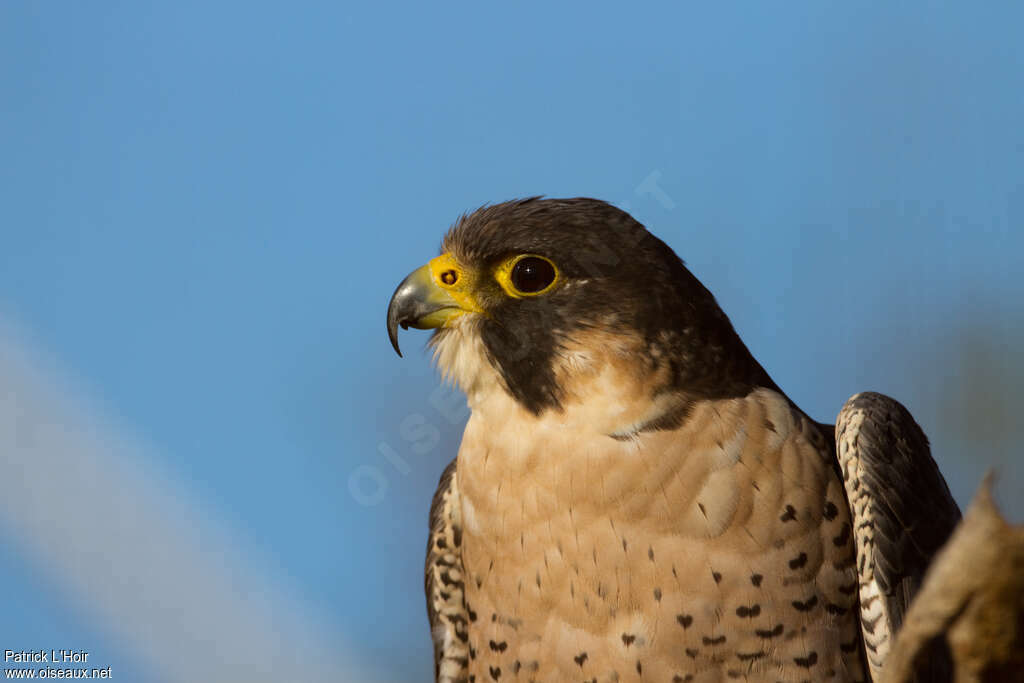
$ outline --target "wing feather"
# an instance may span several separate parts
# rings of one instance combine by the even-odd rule
[[[463,578],[463,566],[461,554],[462,530],[455,459],[442,473],[430,510],[430,527],[425,566],[425,583],[427,610],[435,652],[435,680],[441,683],[466,683],[468,679],[468,628],[470,613],[464,601]]]
[[[948,539],[961,516],[946,483],[931,456],[927,438],[905,407],[892,398],[874,392],[864,392],[851,397],[840,412],[836,426],[837,453],[856,533],[862,629],[873,677],[877,678],[894,637],[933,557]],[[942,672],[945,658],[936,656],[934,673],[925,675],[918,680],[948,680],[948,672]]]

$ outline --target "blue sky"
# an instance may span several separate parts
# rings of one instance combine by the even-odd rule
[[[18,491],[0,511],[0,579],[6,588],[0,648],[87,649],[131,680],[185,680],[188,662],[214,664],[232,645],[211,626],[204,660],[171,618],[147,634],[125,626],[130,615],[162,619],[161,593],[118,591],[118,583],[164,569],[154,586],[188,595],[193,580],[215,600],[224,581],[265,588],[228,591],[214,625],[263,599],[272,607],[244,618],[256,641],[273,633],[300,643],[312,628],[346,653],[320,674],[341,676],[359,666],[385,680],[421,680],[430,660],[420,576],[428,502],[441,469],[454,454],[465,413],[419,352],[426,335],[405,334],[406,359],[395,358],[383,329],[386,302],[400,278],[435,254],[442,233],[459,214],[484,203],[533,194],[601,197],[625,207],[674,248],[713,292],[774,379],[813,417],[831,420],[849,394],[871,388],[904,400],[925,428],[957,498],[967,501],[987,465],[1000,464],[1006,510],[1024,517],[1019,442],[1024,339],[1024,88],[1023,10],[1011,3],[775,4],[607,6],[593,4],[520,6],[179,3],[3,3],[0,13],[0,312],[9,415],[0,424],[16,431],[30,405],[55,456],[97,476],[46,483],[40,455],[7,432],[3,484]],[[436,428],[438,442],[418,453],[405,437],[414,423]],[[170,536],[189,565],[170,574],[159,550]],[[147,525],[126,527],[117,486]],[[105,577],[98,553],[121,549],[120,569]],[[39,539],[46,528],[85,533],[82,542]],[[66,439],[68,421],[94,426],[92,440]],[[246,680],[280,680],[280,669],[256,663]],[[205,621],[201,600],[175,618]],[[127,537],[149,549],[127,553]]]

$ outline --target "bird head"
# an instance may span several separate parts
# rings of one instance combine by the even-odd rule
[[[431,342],[439,368],[469,393],[492,382],[533,414],[562,409],[571,396],[574,377],[599,373],[613,364],[619,374],[643,383],[652,396],[671,394],[699,397],[746,394],[755,385],[774,386],[745,348],[709,291],[687,270],[679,256],[625,212],[600,200],[529,198],[484,207],[459,219],[442,240],[441,254],[407,276],[397,288],[388,306],[387,325],[390,339],[399,356],[398,328],[435,329]]]

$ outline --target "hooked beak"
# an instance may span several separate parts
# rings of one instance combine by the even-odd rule
[[[443,255],[409,274],[398,286],[389,303],[387,314],[387,328],[390,341],[398,355],[402,356],[398,341],[398,328],[430,329],[442,327],[451,319],[464,313],[479,310],[463,292],[466,283],[460,282],[456,285],[454,281],[446,285],[442,277],[452,278],[451,273],[459,273],[453,266],[451,256]]]

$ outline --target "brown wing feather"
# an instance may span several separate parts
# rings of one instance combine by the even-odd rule
[[[862,630],[873,675],[881,669],[892,641],[933,557],[949,537],[960,518],[960,512],[930,453],[927,438],[905,407],[893,399],[878,393],[866,392],[851,397],[840,412],[836,426],[837,453],[856,531]],[[942,671],[947,661],[937,652],[934,672],[920,677],[921,681],[948,680],[948,670]]]
[[[461,554],[462,531],[455,459],[442,473],[430,510],[430,527],[425,566],[425,584],[427,609],[435,653],[435,680],[444,683],[466,683],[468,679],[468,663],[469,651],[467,630],[471,614],[465,605],[463,586],[463,564]]]

